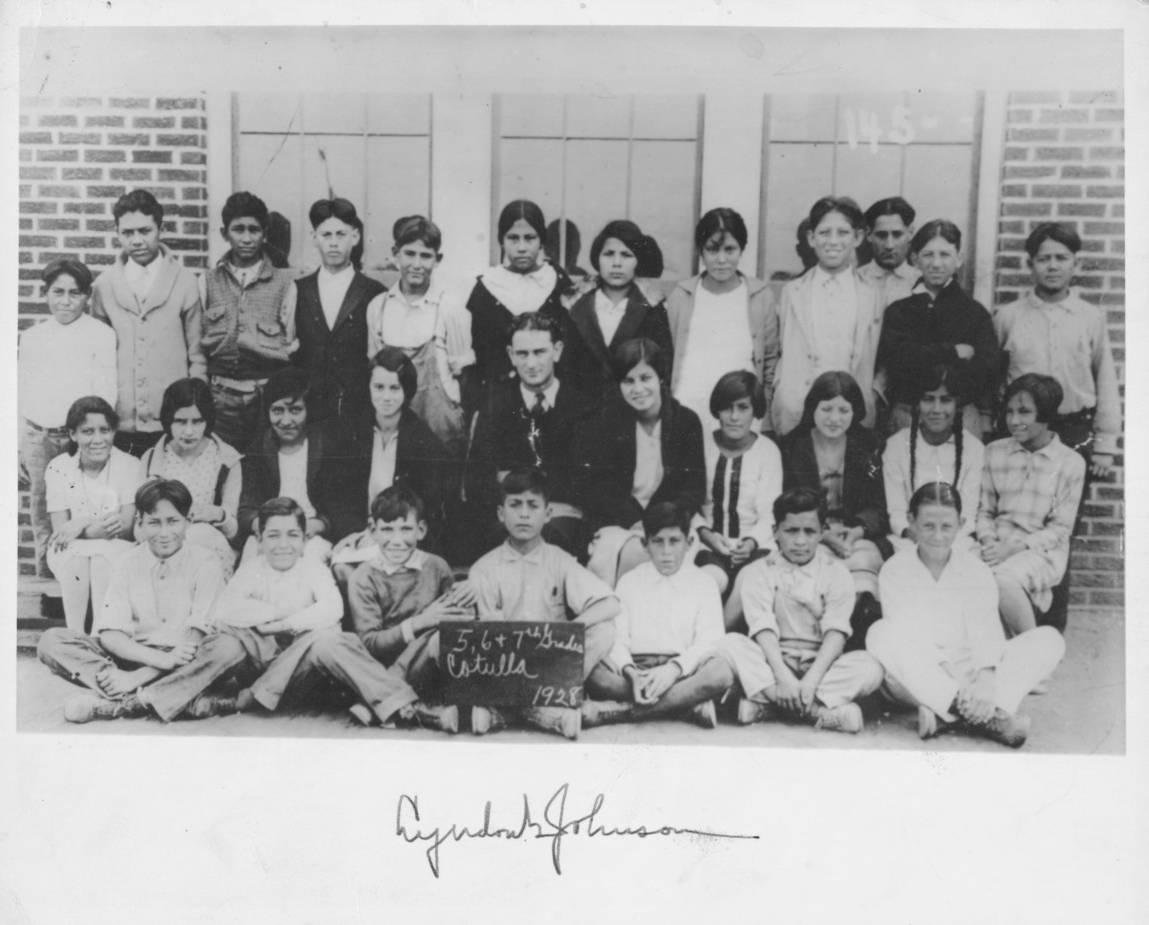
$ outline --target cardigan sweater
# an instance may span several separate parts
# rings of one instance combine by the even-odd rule
[[[260,507],[264,502],[280,495],[279,447],[271,428],[266,428],[241,461],[242,486],[237,516],[239,528],[236,541],[241,544],[251,532]],[[327,536],[331,540],[331,491],[332,481],[330,477],[329,442],[318,424],[309,424],[306,429],[307,449],[307,491],[309,500],[316,510],[316,518],[324,523]]]

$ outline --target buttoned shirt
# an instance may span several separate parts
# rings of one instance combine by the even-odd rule
[[[820,544],[811,561],[803,565],[794,564],[776,551],[746,567],[742,596],[743,606],[750,638],[767,629],[777,635],[783,654],[799,654],[819,650],[827,632],[835,630],[849,637],[851,633],[850,617],[855,604],[854,584],[847,566]]]
[[[160,255],[158,255],[146,265],[142,265],[129,257],[124,264],[124,272],[131,288],[136,295],[138,300],[143,301],[157,277],[157,272],[161,264]]]
[[[893,270],[886,269],[874,260],[858,268],[858,274],[881,290],[883,306],[887,306],[900,299],[908,297],[913,291],[916,283],[921,279],[920,272],[905,260]]]
[[[167,559],[159,559],[144,542],[128,551],[113,564],[104,602],[94,621],[93,635],[112,630],[122,631],[138,643],[154,647],[175,646],[189,629],[197,629],[206,633],[212,628],[214,604],[223,586],[223,576],[218,557],[208,548],[187,544]]]
[[[341,307],[355,275],[355,268],[349,264],[345,267],[334,273],[321,266],[317,275],[317,282],[321,306],[329,329],[333,329]]]
[[[477,596],[478,615],[480,620],[545,621],[560,622],[572,617],[577,618],[595,603],[616,597],[604,582],[578,563],[574,557],[557,547],[544,542],[523,555],[506,542],[483,556],[472,566],[469,577]]]
[[[542,410],[546,411],[554,408],[560,384],[558,379],[552,378],[551,382],[541,393],[543,397]],[[536,406],[538,393],[520,384],[520,391],[525,407],[529,414]]]
[[[858,302],[853,273],[848,268],[836,274],[830,273],[818,266],[813,269],[812,284],[811,321],[818,340],[820,353],[825,369],[850,370],[858,316]]]
[[[615,620],[616,639],[610,658],[619,671],[634,663],[633,655],[670,655],[681,669],[684,677],[692,674],[701,662],[725,636],[721,598],[713,580],[692,563],[684,561],[678,571],[668,576],[661,574],[651,562],[642,563],[619,579],[616,591],[622,609]]]
[[[774,546],[772,502],[782,493],[783,469],[780,451],[774,441],[765,436],[758,436],[746,451],[735,457],[724,456],[712,433],[705,443],[707,478],[707,496],[701,512],[695,519],[694,528],[706,527],[731,540],[750,538],[755,540],[760,550]]]
[[[940,445],[931,444],[918,433],[915,448],[915,460],[913,480],[910,471],[910,427],[897,432],[888,439],[882,458],[882,471],[891,532],[899,537],[908,526],[908,505],[913,493],[924,484],[941,481],[946,482],[957,488],[962,503],[961,532],[971,536],[975,530],[981,495],[982,472],[986,449],[981,441],[967,431],[963,433],[961,472],[955,479],[956,443],[952,434]]]
[[[64,427],[70,406],[78,397],[97,395],[115,406],[117,385],[116,364],[116,338],[113,329],[84,313],[68,325],[63,325],[51,318],[25,330],[20,338],[18,362],[18,398],[21,414],[28,420],[44,428]]]
[[[595,315],[602,333],[605,344],[610,344],[625,313],[629,302],[625,297],[614,303],[600,288],[595,293],[594,302]]]
[[[278,452],[278,459],[280,478],[280,496],[291,498],[303,508],[306,517],[311,518],[316,517],[316,510],[308,494],[307,479],[307,467],[309,455],[308,442],[305,440],[300,448],[292,453]]]
[[[1032,289],[1019,299],[996,309],[993,322],[1003,349],[1009,352],[1008,381],[1030,372],[1053,376],[1063,388],[1064,397],[1058,413],[1069,414],[1096,407],[1094,452],[1114,454],[1122,427],[1120,397],[1105,313],[1102,309],[1087,302],[1074,291],[1058,303],[1042,301]]]
[[[289,570],[277,570],[261,555],[249,559],[240,566],[220,597],[215,614],[217,622],[240,627],[252,627],[275,620],[285,619],[289,631],[296,634],[311,630],[338,626],[343,614],[342,598],[329,568],[302,555]]]
[[[658,420],[650,433],[637,421],[635,425],[636,439],[636,453],[632,492],[632,496],[644,510],[662,483],[665,472],[662,459],[661,432],[662,420]]]

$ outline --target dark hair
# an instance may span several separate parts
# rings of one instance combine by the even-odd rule
[[[973,392],[972,380],[965,368],[946,363],[932,364],[919,371],[914,388],[915,401],[911,403],[911,422],[909,438],[910,469],[908,482],[913,486],[916,476],[916,442],[920,425],[920,401],[923,394],[945,387],[955,399],[956,409],[953,429],[955,445],[955,464],[953,484],[960,483],[961,466],[964,440],[964,429],[960,412],[963,406],[968,403]]]
[[[667,389],[669,372],[666,368],[666,359],[662,350],[656,342],[648,338],[636,338],[625,341],[616,347],[611,356],[611,367],[616,383],[620,383],[639,363],[646,362],[658,375],[664,394]]]
[[[846,435],[851,435],[861,428],[866,412],[863,394],[857,382],[849,373],[842,371],[827,371],[818,376],[811,386],[805,399],[802,416],[796,430],[803,432],[813,431],[814,425],[814,414],[818,405],[822,402],[841,397],[851,405],[853,416]]]
[[[306,530],[306,515],[302,507],[293,499],[285,497],[277,497],[265,501],[258,509],[255,524],[255,532],[261,535],[271,517],[282,516],[293,517],[301,530]]]
[[[372,523],[381,521],[385,523],[404,519],[410,514],[414,514],[416,521],[425,521],[425,509],[423,501],[414,491],[404,486],[392,485],[379,493],[373,500],[370,507],[370,519]]]
[[[785,491],[774,500],[773,507],[773,515],[775,524],[779,526],[788,514],[799,514],[811,511],[817,511],[819,523],[825,525],[827,518],[827,512],[825,499],[822,492],[808,487],[795,487]]]
[[[263,393],[264,413],[265,419],[273,404],[286,398],[293,399],[300,399],[306,404],[310,390],[310,385],[308,375],[303,369],[296,367],[288,367],[272,374],[264,387]]]
[[[500,244],[515,222],[521,219],[527,222],[537,233],[541,242],[545,240],[546,234],[546,222],[541,208],[532,201],[524,199],[519,199],[509,202],[502,210],[497,221],[497,239]]]
[[[153,513],[160,502],[167,501],[186,519],[189,515],[193,501],[190,491],[182,482],[173,479],[155,478],[146,482],[137,490],[134,499],[137,516]]]
[[[312,204],[307,215],[313,231],[330,218],[334,218],[356,229],[359,233],[359,241],[352,250],[350,257],[353,266],[357,271],[361,268],[364,249],[364,226],[356,211],[355,207],[349,200],[342,198],[321,199]]]
[[[547,226],[544,244],[544,249],[551,263],[561,267],[569,272],[575,269],[579,252],[581,248],[581,237],[578,227],[574,222],[564,218],[552,220]],[[565,252],[560,255],[559,250],[561,233],[565,230]]]
[[[258,223],[263,231],[267,232],[270,222],[269,211],[263,200],[250,192],[240,191],[230,195],[225,202],[222,211],[222,222],[225,229],[237,218],[252,218]]]
[[[599,259],[608,239],[613,238],[617,239],[635,255],[636,259],[641,256],[645,247],[646,237],[637,224],[628,220],[614,220],[606,224],[593,241],[590,250],[589,255],[592,268],[597,272],[599,271]]]
[[[732,209],[724,207],[718,207],[710,210],[703,215],[697,224],[694,235],[694,242],[698,251],[704,250],[706,243],[719,233],[729,233],[744,251],[749,237],[745,222],[738,212]]]
[[[827,215],[833,212],[837,212],[845,218],[855,230],[865,230],[865,220],[860,208],[851,197],[842,197],[826,196],[817,200],[811,208],[808,218],[810,232],[815,232],[818,226]]]
[[[1036,418],[1039,423],[1049,424],[1054,422],[1064,397],[1063,387],[1052,377],[1035,373],[1027,373],[1014,380],[1006,388],[1003,400],[1003,408],[1016,395],[1023,392],[1032,396],[1036,411]]]
[[[133,212],[138,212],[150,217],[155,221],[157,229],[161,228],[164,214],[163,208],[151,192],[141,189],[136,189],[121,196],[112,207],[114,221],[117,225],[123,215]]]
[[[104,398],[97,396],[84,396],[73,402],[69,409],[66,417],[65,428],[70,433],[79,428],[89,414],[99,414],[104,416],[108,424],[113,430],[118,427],[119,419],[115,410]]]
[[[818,259],[816,253],[809,243],[808,236],[810,230],[809,217],[803,217],[796,230],[796,240],[795,251],[803,265],[804,271],[818,264]]]
[[[171,383],[164,391],[160,412],[160,419],[165,435],[170,438],[175,413],[182,408],[195,406],[205,421],[205,438],[213,433],[216,414],[210,386],[199,378],[184,378]]]
[[[864,214],[864,219],[867,227],[873,229],[880,217],[892,215],[900,218],[906,227],[911,226],[915,219],[916,213],[912,206],[901,196],[895,196],[878,200],[867,209]]]
[[[642,515],[642,523],[645,535],[648,540],[652,539],[661,530],[671,528],[677,528],[688,538],[690,533],[691,516],[689,511],[670,501],[664,501],[650,504]]]
[[[418,386],[417,372],[413,362],[401,348],[390,346],[384,346],[371,358],[370,367],[372,373],[375,368],[380,368],[396,374],[404,394],[403,409],[407,408],[415,396]]]
[[[656,279],[662,276],[665,268],[662,251],[655,238],[649,235],[643,235],[642,250],[637,254],[638,262],[636,269],[636,276]]]
[[[962,239],[961,231],[955,223],[944,219],[934,219],[925,224],[915,232],[910,244],[910,252],[916,255],[929,243],[935,238],[940,237],[960,251]]]
[[[563,341],[563,334],[557,321],[550,316],[537,312],[526,312],[515,317],[509,326],[508,345],[513,338],[514,334],[523,331],[536,331],[548,333],[553,344]]]
[[[74,258],[62,257],[50,261],[41,272],[41,279],[46,287],[51,287],[58,277],[62,275],[67,275],[71,277],[83,294],[90,294],[92,287],[92,273],[84,264]]]
[[[1030,258],[1035,257],[1042,243],[1048,240],[1061,244],[1075,254],[1081,250],[1082,242],[1078,233],[1071,224],[1060,222],[1046,222],[1038,225],[1027,238],[1025,244],[1025,249]]]
[[[744,370],[727,372],[719,378],[710,395],[709,409],[712,416],[718,418],[721,411],[731,407],[736,400],[747,398],[751,399],[753,414],[757,419],[765,416],[765,400],[758,379],[754,373]]]
[[[438,226],[427,218],[421,215],[412,215],[397,219],[392,227],[393,245],[395,249],[414,242],[421,242],[436,253],[440,252],[442,244],[442,233]]]
[[[910,499],[908,507],[910,515],[916,517],[921,507],[928,504],[943,506],[953,508],[960,516],[962,512],[961,496],[951,483],[936,481],[924,484],[914,492]]]
[[[510,496],[531,493],[540,495],[545,501],[549,501],[549,488],[546,476],[541,470],[535,467],[521,467],[510,470],[499,482],[500,494],[500,499],[502,503]]]

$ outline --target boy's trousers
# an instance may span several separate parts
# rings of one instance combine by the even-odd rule
[[[862,650],[842,654],[832,663],[816,689],[815,695],[822,704],[831,708],[850,702],[875,691],[882,684],[882,667],[874,657]],[[716,650],[730,665],[747,699],[765,703],[771,701],[765,692],[775,684],[775,675],[767,663],[761,647],[752,639],[742,634],[731,633],[726,635]],[[815,660],[817,652],[813,650],[785,650],[781,651],[784,661],[799,680],[805,675]]]
[[[265,636],[249,628],[228,628],[224,631],[239,641],[246,655],[246,670],[259,675],[251,688],[253,698],[270,711],[275,711],[287,690],[317,672],[332,678],[353,692],[359,700],[371,707],[381,721],[385,721],[398,709],[417,700],[419,696],[400,674],[386,669],[372,657],[355,634],[342,632],[336,627],[308,631],[293,637],[287,635]]]
[[[911,627],[901,626],[882,620],[872,626],[867,637],[867,649],[881,662],[886,674],[885,689],[897,700],[914,705],[925,705],[947,722],[957,719],[949,710],[959,691],[977,677],[978,668],[966,657],[953,661],[943,660],[946,653],[937,647],[929,636]],[[1063,637],[1052,627],[1038,627],[1013,638],[1005,643],[1000,660],[995,667],[994,705],[1011,714],[1015,713],[1023,698],[1052,673],[1064,655],[1065,645]]]
[[[193,660],[151,682],[138,691],[139,700],[165,721],[173,720],[200,694],[244,662],[246,654],[236,638],[221,634],[212,634],[203,639]],[[102,695],[96,676],[105,667],[124,668],[94,637],[63,628],[51,628],[42,634],[38,647],[38,654],[41,661],[57,674],[75,683],[80,684]]]

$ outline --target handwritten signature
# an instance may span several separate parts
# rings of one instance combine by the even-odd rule
[[[423,828],[418,795],[401,794],[397,800],[395,834],[409,844],[428,842],[425,853],[429,867],[436,878],[440,877],[440,849],[445,843],[488,838],[508,840],[551,839],[551,859],[555,874],[562,875],[561,856],[564,838],[568,836],[603,837],[639,837],[686,835],[716,839],[758,840],[758,835],[731,834],[699,829],[666,825],[619,827],[606,826],[598,819],[606,799],[603,793],[597,794],[587,813],[569,819],[566,808],[571,785],[563,783],[546,802],[541,817],[537,818],[528,795],[523,793],[521,813],[516,825],[511,827],[493,826],[492,821],[492,801],[485,802],[482,824],[472,828],[453,823],[448,827]]]

